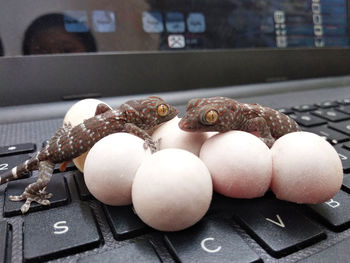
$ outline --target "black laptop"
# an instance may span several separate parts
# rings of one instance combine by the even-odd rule
[[[303,130],[313,132],[321,136],[335,147],[342,161],[344,173],[343,185],[338,194],[327,202],[316,205],[299,205],[278,200],[270,191],[262,198],[247,200],[228,198],[215,193],[209,210],[205,217],[193,227],[182,231],[169,233],[157,231],[147,226],[137,217],[131,206],[112,207],[98,202],[88,191],[82,174],[72,165],[64,173],[56,171],[48,188],[54,195],[49,206],[33,205],[26,216],[21,214],[20,204],[8,201],[8,195],[19,192],[39,174],[35,172],[24,179],[0,185],[0,262],[275,262],[350,262],[350,50],[348,2],[344,0],[209,0],[165,0],[45,1],[41,0],[11,1],[0,1],[0,174],[24,161],[41,148],[62,124],[64,114],[78,99],[97,98],[115,107],[129,99],[157,95],[179,108],[181,118],[190,99],[200,97],[225,96],[249,103],[259,103],[279,110],[295,119]]]

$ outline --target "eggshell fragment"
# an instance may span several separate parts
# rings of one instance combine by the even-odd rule
[[[210,137],[211,133],[199,132],[186,132],[180,129],[178,125],[180,118],[176,117],[171,120],[163,124],[153,132],[152,137],[154,141],[158,141],[160,139],[159,149],[176,148],[183,149],[189,151],[198,156],[201,147],[205,140]]]
[[[109,205],[126,205],[131,204],[131,188],[134,176],[138,168],[147,154],[150,154],[149,150],[144,150],[144,141],[138,137],[127,133],[116,133],[103,138],[92,147],[87,156],[85,163],[84,176],[87,187],[93,196],[100,201]]]
[[[271,187],[277,198],[298,203],[307,203],[312,204],[325,202],[333,197],[339,190],[341,186],[343,177],[343,173],[341,161],[335,149],[326,141],[321,137],[312,133],[304,132],[295,132],[283,136],[277,140],[271,149],[273,158],[273,175]]]
[[[229,132],[218,134],[208,139],[203,145],[200,152],[200,157],[209,169],[213,179],[214,190],[228,197],[243,198],[253,198],[263,196],[268,189],[271,181],[272,169],[272,159],[270,150],[261,140],[252,134],[240,131],[229,131]]]
[[[132,190],[132,199],[135,210],[139,217],[147,224],[156,229],[163,231],[176,231],[184,229],[194,224],[204,216],[208,209],[211,201],[212,193],[212,183],[210,174],[207,168],[199,158],[193,154],[187,151],[179,149],[166,149],[157,152],[146,158],[139,168],[134,179]]]
[[[67,112],[64,118],[63,123],[66,124],[70,123],[73,127],[81,123],[85,120],[95,116],[96,109],[99,104],[106,104],[100,100],[94,99],[85,99],[80,101],[79,101],[72,106]],[[82,172],[84,171],[84,165],[87,154],[87,152],[72,160],[78,169]]]

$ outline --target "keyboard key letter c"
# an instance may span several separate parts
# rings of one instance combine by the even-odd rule
[[[55,228],[54,234],[57,235],[63,234],[67,232],[68,232],[69,228],[69,227],[64,224],[68,224],[67,223],[66,221],[59,221],[54,224],[54,230]]]
[[[219,246],[215,249],[210,249],[206,247],[206,242],[209,241],[214,241],[214,238],[209,237],[211,238],[206,238],[201,241],[201,246],[203,250],[209,253],[216,253],[220,251],[222,247],[220,246]]]

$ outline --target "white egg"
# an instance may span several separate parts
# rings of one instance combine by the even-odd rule
[[[341,186],[343,177],[343,173],[341,161],[335,149],[326,141],[321,137],[315,134],[306,132],[295,132],[283,136],[277,140],[271,149],[273,158],[273,174],[271,186],[272,191],[276,194],[276,197],[280,199],[298,203],[309,203],[311,204],[324,202],[332,198],[339,190]]]
[[[100,201],[109,205],[126,205],[131,204],[131,187],[135,173],[147,154],[150,154],[150,151],[144,149],[144,141],[138,137],[127,133],[116,133],[103,138],[94,145],[89,152],[85,161],[84,176],[87,187],[93,196]]]
[[[231,131],[218,134],[208,139],[203,145],[200,152],[200,157],[209,169],[213,179],[214,190],[228,197],[243,198],[253,198],[263,196],[269,188],[272,174],[272,159],[270,149],[258,138],[252,134],[240,131]]]
[[[156,141],[160,140],[159,148],[162,149],[172,148],[176,148],[183,149],[189,151],[198,156],[201,147],[205,140],[210,137],[213,133],[197,132],[187,132],[180,129],[178,125],[180,118],[176,117],[171,120],[163,124],[154,131],[152,135],[153,140]]]
[[[63,123],[63,124],[67,124],[70,123],[73,127],[81,123],[85,120],[95,116],[96,109],[99,104],[106,104],[100,100],[94,99],[85,99],[80,101],[79,101],[72,106],[67,112],[64,118]],[[82,172],[84,171],[84,164],[88,151],[80,156],[72,160],[78,169]],[[110,108],[108,105],[107,106]]]
[[[157,152],[146,158],[137,171],[132,188],[132,199],[135,210],[138,216],[147,224],[156,229],[163,231],[176,231],[184,229],[196,223],[204,216],[208,209],[212,198],[212,183],[210,174],[207,168],[199,158],[193,154],[187,151],[179,149],[166,149]]]

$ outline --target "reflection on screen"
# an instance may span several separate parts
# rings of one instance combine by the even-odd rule
[[[55,14],[48,14],[48,10],[53,10],[52,5],[46,0],[35,0],[41,4],[42,11],[30,12],[30,7],[18,9],[13,8],[13,13],[20,12],[17,17],[24,17],[28,24],[22,25],[24,34],[20,40],[24,39],[23,48],[23,54],[43,54],[89,52],[98,52],[121,51],[137,51],[213,49],[258,48],[292,48],[305,47],[311,48],[334,47],[349,47],[348,12],[348,0],[305,0],[301,1],[285,0],[200,0],[196,1],[180,0],[165,0],[161,1],[151,0],[106,0],[106,9],[102,8],[98,1],[85,2],[81,4],[63,0]],[[40,17],[30,17],[34,13],[41,13]],[[4,21],[0,18],[0,23],[11,23],[14,21]]]
[[[0,40],[0,56],[3,56],[4,54],[2,43],[1,38]]]
[[[83,22],[67,15],[67,14],[49,14],[38,18],[30,25],[25,34],[23,45],[23,55],[44,54],[67,53],[93,52],[97,51],[95,40]]]

